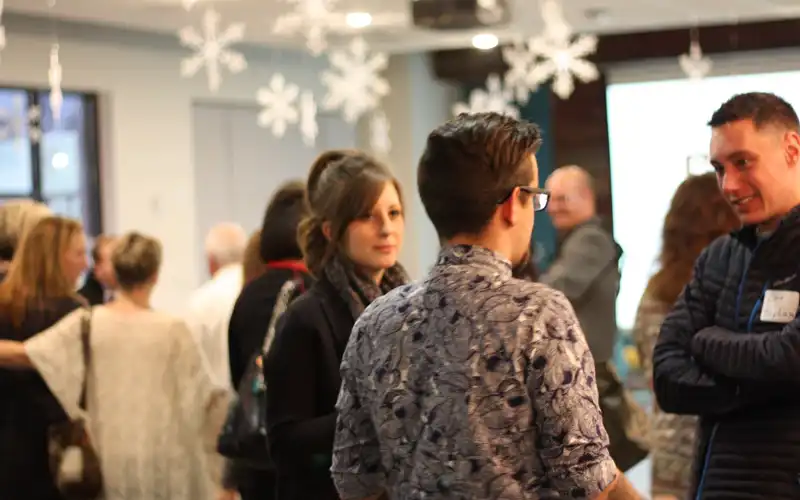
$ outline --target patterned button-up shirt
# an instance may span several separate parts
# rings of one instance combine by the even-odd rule
[[[457,246],[444,249],[429,276],[423,282],[399,288],[375,301],[357,321],[342,363],[343,383],[337,406],[339,413],[331,471],[340,496],[346,500],[366,498],[385,490],[391,499],[529,500],[551,498],[590,499],[612,482],[618,472],[608,452],[608,442],[599,407],[593,360],[572,308],[562,294],[543,285],[514,279],[509,261],[481,247]]]

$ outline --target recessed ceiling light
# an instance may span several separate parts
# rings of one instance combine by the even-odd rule
[[[498,37],[493,34],[484,33],[476,35],[472,38],[472,44],[474,48],[482,50],[489,50],[494,48],[498,46],[499,42]]]
[[[368,27],[372,22],[372,17],[369,13],[363,12],[352,12],[347,14],[346,19],[346,23],[352,28],[358,29]]]

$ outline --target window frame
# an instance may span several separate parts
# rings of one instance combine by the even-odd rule
[[[85,186],[82,198],[85,231],[91,236],[95,236],[103,232],[101,177],[98,122],[99,118],[97,94],[63,89],[64,94],[76,95],[80,98],[82,107],[83,153],[85,160],[85,166],[82,170],[81,186]],[[42,156],[41,141],[30,141],[30,158],[31,190],[28,194],[4,192],[0,186],[0,200],[30,198],[40,202],[46,202],[42,192]],[[4,85],[0,85],[0,91],[24,91],[27,96],[27,105],[26,112],[33,106],[38,106],[40,110],[49,103],[42,101],[42,96],[50,91],[50,88]],[[27,118],[27,127],[35,126],[42,127],[42,111],[36,119]]]

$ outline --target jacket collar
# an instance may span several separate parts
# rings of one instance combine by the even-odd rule
[[[782,218],[774,232],[765,237],[759,235],[757,225],[749,225],[731,233],[732,238],[737,240],[750,249],[754,249],[759,245],[760,241],[769,242],[771,247],[774,244],[782,248],[785,244],[789,244],[793,245],[800,242],[800,205],[797,205]]]

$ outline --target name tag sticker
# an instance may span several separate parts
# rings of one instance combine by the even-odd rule
[[[793,321],[797,315],[798,309],[800,305],[800,292],[795,291],[777,290],[766,290],[760,317],[761,321],[775,323],[781,323],[785,324]]]

